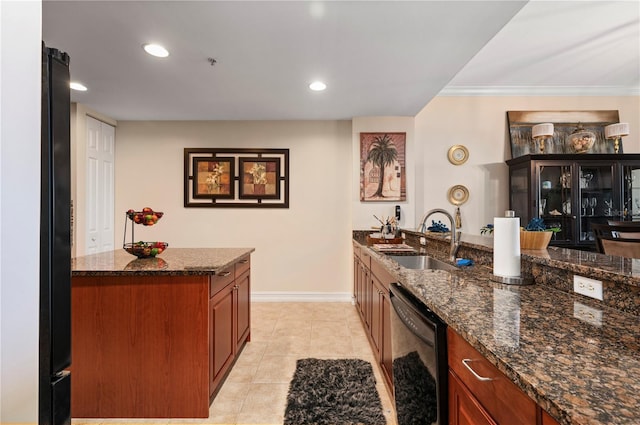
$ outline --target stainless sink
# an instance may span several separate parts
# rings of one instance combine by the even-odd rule
[[[430,270],[438,270],[453,271],[458,269],[457,267],[432,257],[420,255],[414,256],[406,256],[390,255],[387,257],[397,262],[401,266],[409,269]]]

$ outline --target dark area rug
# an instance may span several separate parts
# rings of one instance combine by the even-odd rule
[[[310,358],[297,361],[296,370],[290,385],[285,414],[284,425],[386,425],[386,420],[383,413],[371,363],[357,359],[324,360]]]

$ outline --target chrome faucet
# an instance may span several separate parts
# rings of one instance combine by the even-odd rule
[[[449,219],[451,232],[451,238],[449,258],[454,264],[456,260],[456,255],[459,248],[459,242],[460,232],[455,231],[455,222],[453,217],[450,213],[443,209],[437,209],[433,209],[427,212],[422,219],[420,224],[417,229],[418,232],[424,233],[427,229],[427,219],[432,215],[438,213],[445,215]]]

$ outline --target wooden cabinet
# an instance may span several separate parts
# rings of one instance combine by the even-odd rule
[[[581,249],[595,249],[595,240],[591,227],[591,223],[606,223],[607,221],[640,220],[640,154],[547,154],[545,155],[528,155],[508,160],[510,183],[510,207],[521,220],[521,224],[525,225],[533,218],[542,217],[547,227],[560,227],[560,232],[555,235],[550,244]]]
[[[235,287],[236,295],[235,299],[236,315],[236,352],[239,352],[245,342],[250,340],[250,272],[248,267],[249,263],[249,259],[245,259],[246,263],[240,263],[236,264],[236,274]],[[240,265],[240,271],[238,269]]]
[[[512,424],[527,425],[559,425],[556,421],[468,343],[451,328],[447,328],[448,359],[449,367],[449,425],[508,425]]]
[[[559,422],[549,415],[546,411],[542,410],[541,411],[541,424],[544,425],[559,425]]]
[[[380,365],[387,387],[392,390],[392,374],[391,365],[392,361],[391,350],[390,310],[391,306],[389,298],[389,284],[395,279],[368,253],[354,242],[354,300],[375,357]]]
[[[236,350],[236,342],[234,330],[234,297],[235,291],[233,281],[217,292],[210,300],[209,312],[210,346],[210,396],[214,393],[221,383],[233,363]]]
[[[450,369],[449,374],[449,425],[496,425],[496,423],[488,414],[473,395],[460,381],[454,373]]]
[[[243,346],[250,338],[250,259],[246,257],[210,278],[209,324],[210,334],[209,342],[210,346],[209,389],[210,399],[212,400],[232,366]]]

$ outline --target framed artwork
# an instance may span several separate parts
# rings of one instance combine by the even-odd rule
[[[184,207],[232,208],[289,208],[289,149],[243,149],[221,148],[184,148]]]
[[[280,158],[239,158],[241,178],[239,198],[244,199],[280,199]]]
[[[234,190],[235,186],[233,180],[235,163],[234,158],[205,158],[193,157],[193,168],[195,171],[193,181],[193,197],[197,199],[208,199],[217,198],[221,199],[228,198],[234,198]]]
[[[591,133],[595,136],[595,140],[589,149],[579,153],[614,153],[614,142],[605,138],[604,129],[607,125],[619,122],[619,114],[617,110],[603,110],[601,111],[508,111],[507,116],[512,158],[530,154],[577,153],[576,149],[569,139],[570,135],[579,128]],[[541,141],[532,139],[532,126],[540,123],[553,123],[553,136],[544,139],[544,149],[541,153],[540,145]],[[619,153],[623,153],[621,141]]]
[[[406,201],[406,160],[405,156],[406,144],[406,133],[360,133],[360,202]]]

